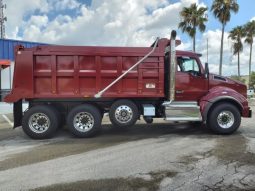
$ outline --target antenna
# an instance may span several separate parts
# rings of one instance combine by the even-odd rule
[[[1,39],[5,38],[5,27],[4,23],[7,21],[7,17],[4,16],[4,9],[6,9],[6,4],[3,4],[3,0],[0,0],[0,37]]]

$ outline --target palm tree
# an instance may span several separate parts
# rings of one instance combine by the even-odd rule
[[[245,37],[245,42],[250,45],[250,50],[249,65],[249,85],[251,88],[251,67],[252,53],[253,39],[255,35],[255,20],[249,22],[244,26],[245,34],[246,32]]]
[[[206,21],[207,23],[207,18],[205,14],[207,10],[207,8],[206,7],[202,7],[198,8],[197,4],[195,3],[188,7],[184,7],[182,11],[181,10],[180,15],[182,19],[182,21],[180,22],[178,27],[183,31],[181,32],[186,32],[192,39],[193,37],[193,51],[195,52],[196,47],[195,42],[196,44],[196,38],[197,26],[199,30],[199,31],[204,32],[206,28],[205,23]]]
[[[245,34],[244,30],[242,26],[238,26],[234,28],[230,31],[230,33],[228,37],[229,38],[233,41],[233,54],[236,55],[237,53],[238,57],[238,76],[240,79],[240,52],[242,52],[243,48],[242,39],[245,35]]]
[[[223,44],[225,27],[228,21],[230,21],[231,16],[231,12],[237,13],[239,9],[239,5],[237,4],[236,0],[214,0],[213,4],[212,5],[211,10],[216,18],[221,22],[222,26],[221,44],[220,53],[220,61],[219,70],[219,74],[222,75],[222,69],[223,51]]]

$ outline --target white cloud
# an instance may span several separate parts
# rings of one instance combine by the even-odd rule
[[[22,37],[25,40],[36,41],[40,41],[49,43],[87,45],[85,44],[96,45],[128,45],[135,46],[148,45],[152,43],[156,36],[168,37],[171,29],[176,29],[179,21],[179,13],[183,6],[188,6],[194,2],[198,2],[198,0],[182,0],[179,2],[171,4],[166,0],[143,0],[139,1],[133,0],[128,0],[124,3],[118,0],[93,0],[91,6],[82,5],[75,0],[65,0],[61,1],[51,0],[38,0],[32,1],[24,0],[23,6],[19,7],[18,18],[11,17],[11,21],[8,22],[8,34],[11,34],[11,31],[18,27],[18,31],[24,31]],[[46,14],[40,15],[34,15],[29,18],[28,21],[23,21],[27,14],[37,10],[42,13],[44,13],[55,10],[55,11],[64,9],[75,9],[79,15],[74,18],[68,15],[59,15],[51,20],[49,20]],[[10,0],[7,5],[11,7],[15,0]],[[32,6],[28,6],[28,2],[33,2]]]
[[[149,19],[145,21],[146,23],[145,29],[148,30],[155,28],[169,28],[170,23],[172,28],[177,26],[176,24],[180,22],[179,14],[178,14],[182,7],[182,4],[180,3],[174,3],[176,4],[169,5],[163,8],[160,8],[154,11],[153,12]],[[175,13],[177,14],[172,14]]]
[[[41,13],[47,13],[49,10],[49,5],[47,1],[48,0],[32,0],[34,1],[28,0],[23,0],[19,2],[16,0],[8,0],[7,2],[6,0],[7,8],[5,11],[5,15],[7,16],[8,20],[6,28],[6,32],[8,37],[13,37],[13,31],[17,30],[17,27],[19,31],[20,29],[20,28],[24,21],[24,17],[25,17],[32,13],[36,10]]]
[[[124,1],[114,0],[92,0],[91,7],[80,3],[76,0],[64,0],[60,1],[54,0],[23,0],[21,4],[17,4],[17,0],[8,0],[7,4],[8,8],[7,10],[8,22],[7,31],[8,37],[54,44],[87,45],[133,46],[150,46],[157,36],[169,38],[171,29],[177,29],[180,20],[179,13],[183,7],[189,6],[192,3],[197,3],[201,6],[206,6],[198,0],[181,0],[175,3],[171,3],[167,0],[128,0]],[[212,72],[218,73],[219,56],[221,32],[220,30],[209,31],[203,34],[201,39],[197,39],[197,50],[205,55],[201,61],[206,62],[206,39],[209,38],[209,60],[210,68]],[[237,68],[236,64],[237,60],[236,56],[232,56],[231,49],[231,41],[227,39],[228,33],[225,33],[224,44],[224,61],[223,74],[228,75],[237,73]],[[249,47],[244,43],[244,50],[241,56],[242,75],[247,72]],[[190,50],[192,46],[191,39],[190,41],[181,44],[177,49],[183,49]],[[72,9],[76,15],[67,15],[66,9]],[[36,11],[36,15],[30,14]],[[59,14],[54,17],[55,12]],[[254,53],[253,62],[255,62]]]
[[[33,15],[27,23],[29,24],[27,25],[34,25],[40,27],[45,27],[48,23],[48,19],[47,15],[41,15],[43,16],[39,15]]]
[[[35,37],[39,37],[41,34],[40,28],[38,26],[34,25],[30,25],[30,27],[26,29],[25,28],[24,35],[27,36],[28,39],[33,39]]]
[[[7,36],[7,38],[19,40],[23,40],[22,39],[18,34],[19,32],[19,28],[18,27],[14,27],[16,28],[12,31],[12,33]]]
[[[192,43],[190,42],[180,42],[182,43],[178,46],[177,47],[176,49],[179,50],[183,50],[190,51],[192,48]],[[180,39],[182,38],[179,38],[177,35],[177,39]]]
[[[197,51],[203,54],[203,56],[201,59],[204,64],[207,60],[207,38],[208,40],[208,62],[210,67],[210,71],[214,73],[218,73],[219,70],[218,65],[219,67],[220,53],[221,32],[220,30],[216,30],[214,31],[210,30],[206,32],[205,32],[200,40],[198,40],[197,45]],[[224,38],[224,42],[223,40],[224,45],[223,56],[223,75],[237,75],[237,56],[233,56],[232,42],[228,37],[229,33],[225,31]],[[240,61],[241,75],[247,75],[248,73],[248,68],[250,48],[250,46],[243,42],[243,51],[240,55]],[[255,61],[255,53],[253,50],[253,55],[252,60],[254,64]],[[255,70],[255,68],[253,65],[253,70]]]
[[[79,4],[76,0],[60,0],[62,1],[57,0],[53,0],[53,1],[51,0],[52,5],[53,4],[56,10],[60,10],[73,9],[77,8],[80,6],[80,2]]]
[[[29,27],[29,22],[33,22],[31,26],[33,31],[34,25],[38,26],[42,26],[49,21],[45,19],[48,19],[46,14],[50,12],[51,11],[56,11],[68,9],[74,9],[79,7],[81,5],[75,0],[60,0],[62,1],[54,0],[23,0],[19,2],[20,1],[14,0],[9,0],[5,2],[7,4],[7,8],[5,11],[5,15],[7,16],[8,20],[6,28],[7,37],[10,38],[26,38],[23,36],[18,36],[13,35],[14,31],[21,31],[22,28],[27,28],[28,25]],[[29,16],[35,12],[35,11],[40,14],[44,14],[45,15],[35,15]],[[29,18],[27,20],[27,17],[31,17]]]

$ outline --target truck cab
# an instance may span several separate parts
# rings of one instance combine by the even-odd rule
[[[175,58],[176,62],[175,85],[175,93],[174,100],[165,104],[165,113],[167,120],[174,121],[202,121],[215,132],[221,134],[232,134],[240,125],[241,121],[241,117],[251,117],[251,111],[248,105],[247,96],[247,89],[246,85],[238,81],[235,81],[229,78],[210,73],[209,74],[208,64],[206,63],[204,68],[200,60],[201,54],[187,51],[176,51]]]
[[[209,86],[208,79],[207,77],[204,69],[199,58],[199,57],[203,55],[191,52],[185,51],[177,51],[176,56],[177,65],[176,78],[176,93],[175,95],[176,101],[197,101],[205,95],[207,94]]]

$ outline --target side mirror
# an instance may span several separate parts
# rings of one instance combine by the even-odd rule
[[[205,63],[205,77],[208,78],[209,78],[209,68],[208,63]]]

